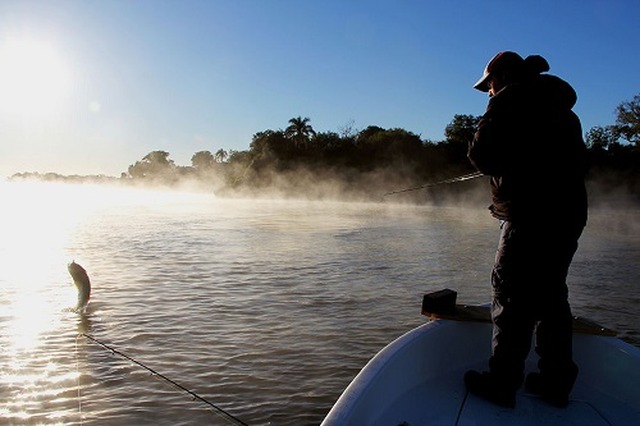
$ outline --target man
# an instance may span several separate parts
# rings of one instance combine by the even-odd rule
[[[525,388],[553,405],[565,406],[579,371],[572,358],[572,316],[568,300],[566,276],[587,218],[587,202],[584,181],[586,151],[580,121],[572,109],[577,99],[576,93],[568,83],[557,77],[543,73],[549,70],[548,62],[540,56],[530,56],[524,59],[515,52],[504,51],[492,58],[474,89],[489,93],[490,100],[469,148],[468,158],[484,174],[491,176],[492,204],[489,211],[501,222],[501,235],[491,278],[493,293],[491,312],[493,324],[492,351],[488,372],[469,371],[465,376],[465,383],[469,391],[502,406],[514,407],[516,392],[524,382],[524,363],[530,349],[533,334],[535,329],[539,371],[527,375]]]

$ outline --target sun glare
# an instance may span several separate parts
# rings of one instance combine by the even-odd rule
[[[4,351],[30,351],[42,344],[42,336],[57,326],[64,314],[65,309],[73,307],[77,300],[77,292],[67,271],[67,264],[73,260],[85,263],[82,258],[85,253],[78,248],[100,242],[80,243],[85,227],[99,227],[101,215],[117,214],[121,206],[146,209],[154,206],[163,212],[168,208],[183,208],[189,201],[189,195],[125,188],[31,182],[0,183],[0,198],[4,203],[0,209],[0,257],[2,264],[0,271],[0,344]]]
[[[3,293],[0,299],[0,316],[4,320],[0,325],[3,335],[0,339],[6,353],[30,351],[42,343],[42,335],[53,328],[60,319],[62,310],[74,304],[74,290],[65,267],[70,260],[65,250],[74,229],[80,219],[73,209],[64,209],[73,201],[64,198],[64,193],[51,186],[15,185],[5,185],[0,186],[0,193],[7,202],[0,210],[0,229],[2,236],[0,244],[0,256],[3,260],[3,266],[0,272],[0,289]]]
[[[20,38],[7,38],[0,41],[0,113],[25,118],[48,118],[56,112],[68,94],[71,81],[70,70],[61,53],[51,44],[34,39]]]

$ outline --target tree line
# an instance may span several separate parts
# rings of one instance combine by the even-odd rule
[[[127,168],[120,178],[132,181],[173,185],[188,182],[209,185],[218,193],[242,192],[255,194],[274,189],[295,195],[308,193],[318,188],[325,190],[331,185],[352,194],[356,192],[366,197],[367,192],[374,194],[403,185],[412,185],[416,182],[443,178],[473,171],[471,164],[466,159],[467,144],[480,118],[469,115],[456,115],[445,130],[445,140],[436,142],[422,139],[419,135],[400,128],[387,129],[371,125],[357,132],[347,125],[340,133],[331,131],[315,132],[309,118],[297,117],[290,119],[287,128],[276,130],[268,129],[254,134],[247,151],[199,151],[192,156],[190,166],[178,166],[171,160],[168,151],[153,151]]]
[[[254,134],[247,151],[202,151],[194,153],[189,166],[176,165],[167,151],[152,151],[128,167],[118,180],[130,183],[174,185],[188,183],[211,189],[219,194],[242,192],[257,194],[274,189],[295,195],[324,194],[331,187],[367,198],[367,194],[375,196],[383,192],[449,178],[475,171],[466,157],[468,143],[472,138],[480,116],[458,114],[444,129],[444,141],[423,140],[419,135],[400,128],[387,129],[372,125],[356,132],[350,124],[338,132],[318,132],[311,127],[310,118],[293,117],[286,128],[277,130],[268,129]],[[640,94],[629,101],[622,102],[616,109],[616,122],[610,125],[593,127],[584,135],[588,150],[589,168],[588,180],[593,187],[607,191],[627,191],[640,201]],[[457,185],[451,190],[459,190],[463,185]],[[13,177],[25,177],[23,173]]]

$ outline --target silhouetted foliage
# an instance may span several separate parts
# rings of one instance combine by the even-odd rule
[[[169,152],[159,150],[157,151],[153,151],[143,157],[141,161],[137,161],[128,168],[128,174],[134,179],[145,179],[166,182],[172,182],[176,180],[176,167],[173,161],[169,159]]]
[[[629,143],[634,144],[636,148],[640,148],[640,94],[638,94],[630,101],[623,102],[617,107],[616,112],[617,114],[615,128],[619,135],[628,141]]]
[[[214,166],[216,161],[213,154],[209,151],[199,151],[194,154],[191,159],[192,166],[199,171],[206,171],[211,170]]]
[[[200,180],[214,180],[219,172],[219,165],[214,155],[209,151],[198,151],[191,157],[192,168],[180,170],[180,176],[183,178],[193,178],[195,177]]]
[[[607,126],[605,127],[597,126],[590,129],[585,136],[585,141],[589,149],[593,152],[600,152],[608,150],[612,146],[619,143],[618,141],[619,137],[616,130],[613,126]]]
[[[294,141],[295,144],[299,146],[303,146],[308,142],[310,137],[317,134],[309,123],[310,119],[298,116],[289,120],[290,125],[285,129],[284,134],[285,137]]]
[[[215,153],[214,158],[214,160],[219,163],[222,163],[228,158],[229,154],[224,149],[220,149]]]
[[[636,95],[631,101],[622,102],[616,109],[616,120],[615,124],[602,127],[598,126],[592,128],[587,132],[585,139],[588,149],[589,172],[588,176],[592,194],[597,194],[595,198],[608,199],[621,193],[630,194],[635,201],[640,201],[640,95]]]
[[[465,165],[465,170],[470,170],[467,159],[468,142],[473,139],[476,128],[480,118],[479,116],[465,115],[455,115],[452,121],[445,127],[445,141],[446,153],[448,160],[451,164],[458,164]]]
[[[315,132],[308,118],[297,117],[290,119],[285,130],[266,130],[255,133],[247,151],[198,151],[191,157],[191,166],[176,166],[167,151],[153,151],[134,163],[120,178],[87,177],[87,180],[100,181],[138,182],[171,185],[186,181],[199,183],[220,193],[233,190],[259,191],[263,189],[287,185],[300,192],[305,192],[300,175],[315,185],[323,181],[338,182],[343,189],[357,188],[376,197],[382,192],[420,185],[469,173],[475,171],[466,156],[468,143],[472,139],[480,117],[457,114],[444,130],[444,141],[422,140],[419,135],[400,128],[386,129],[372,124],[358,132],[350,121],[340,132]],[[616,190],[630,191],[640,202],[640,95],[636,95],[632,100],[621,103],[616,110],[616,124],[590,129],[585,135],[588,152],[590,186],[609,192]],[[66,177],[52,173],[17,173],[11,179],[37,178],[47,180],[80,181],[83,177]],[[451,185],[429,191],[458,192],[476,183]]]

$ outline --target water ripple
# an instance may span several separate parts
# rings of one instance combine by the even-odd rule
[[[94,209],[79,221],[63,239],[59,234],[48,249],[30,256],[29,265],[45,265],[37,276],[38,287],[25,298],[24,275],[0,270],[0,415],[4,422],[19,424],[147,424],[174,425],[227,424],[208,407],[139,366],[81,336],[89,334],[191,390],[252,425],[317,425],[347,384],[378,350],[402,333],[423,322],[419,312],[422,294],[448,286],[459,291],[462,303],[487,302],[489,295],[488,277],[497,238],[497,225],[482,211],[469,212],[462,209],[336,203],[236,201],[191,197],[174,200],[168,195],[156,204],[140,205],[131,200],[117,208]],[[640,238],[633,228],[607,227],[604,232],[587,230],[571,272],[569,283],[574,311],[621,331],[623,337],[639,342],[640,325],[637,318]],[[64,263],[74,258],[88,269],[93,285],[92,300],[84,317],[66,310],[75,296]],[[0,243],[0,253],[11,253],[10,240]]]

